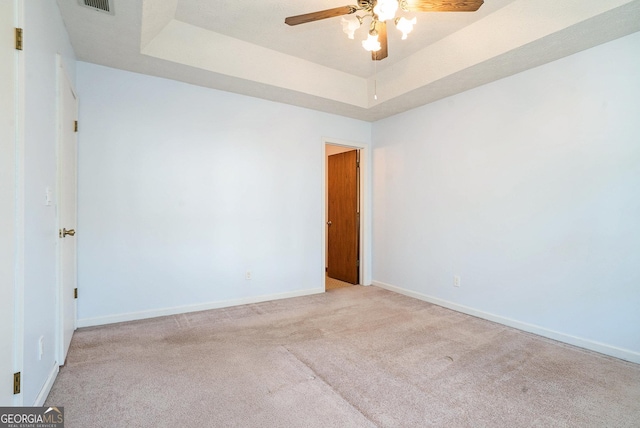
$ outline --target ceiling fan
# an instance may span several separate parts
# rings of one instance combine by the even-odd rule
[[[368,34],[368,39],[362,42],[364,48],[371,52],[373,61],[382,60],[388,56],[386,21],[392,20],[396,26],[403,34],[402,38],[406,39],[408,33],[413,29],[416,19],[408,19],[404,17],[395,17],[398,8],[405,12],[470,12],[477,11],[484,2],[483,0],[452,1],[436,0],[358,0],[357,5],[350,5],[299,15],[287,17],[285,23],[292,26],[334,17],[342,16],[343,31],[353,40],[355,30],[361,26],[365,18],[370,17],[371,21]],[[355,13],[361,11],[365,14],[359,15]],[[343,16],[352,15],[347,18]]]

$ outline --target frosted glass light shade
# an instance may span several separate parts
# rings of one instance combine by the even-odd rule
[[[398,0],[378,0],[374,8],[373,7],[373,11],[377,16],[379,21],[384,21],[388,20],[393,19],[398,8]]]
[[[373,36],[370,32],[367,39],[368,40],[362,41],[362,46],[363,46],[365,50],[374,52],[380,50],[381,48],[380,41],[379,43],[377,34]]]
[[[413,26],[414,26],[416,22],[416,18],[415,17],[410,20],[407,19],[403,17],[402,17],[397,20],[396,24],[396,28],[400,31],[402,32],[403,36],[402,35],[402,40],[406,40],[408,33],[409,33],[413,30]]]
[[[343,31],[348,35],[349,39],[354,39],[354,34],[356,30],[360,27],[361,23],[357,16],[353,15],[349,15],[348,17],[342,17],[341,24],[342,22]]]

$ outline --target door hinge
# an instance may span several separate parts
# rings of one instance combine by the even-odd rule
[[[18,50],[23,50],[23,29],[21,28],[15,28],[15,49]]]
[[[13,393],[14,395],[19,394],[20,394],[21,384],[21,373],[19,372],[15,373],[14,374],[14,380]]]
[[[76,119],[74,122],[74,132],[78,132],[78,122]]]
[[[356,263],[356,264],[359,268],[360,264],[360,260],[357,260]]]
[[[74,298],[77,299],[78,297],[78,288],[75,288],[74,291]]]

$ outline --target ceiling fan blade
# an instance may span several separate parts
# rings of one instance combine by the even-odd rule
[[[378,33],[378,40],[381,46],[380,50],[372,52],[372,60],[377,61],[384,59],[388,56],[387,29],[386,22],[376,21],[375,25],[375,29]]]
[[[344,6],[335,8],[319,11],[306,14],[288,17],[285,19],[285,23],[292,26],[324,19],[350,14],[354,13],[357,9],[356,6]]]
[[[470,12],[477,11],[484,2],[483,0],[450,1],[424,0],[406,0],[403,6],[407,11],[416,12],[463,12],[465,11]]]

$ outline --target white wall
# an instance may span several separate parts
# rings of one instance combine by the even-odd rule
[[[89,325],[287,296],[324,291],[323,246],[323,171],[324,149],[323,136],[369,144],[371,128],[369,123],[272,102],[79,62],[77,67],[80,104],[79,163],[79,325]],[[252,271],[252,280],[245,280],[245,271]]]
[[[374,236],[373,277],[375,283],[451,307],[607,353],[640,362],[640,77],[640,32],[574,55],[373,124],[374,164]],[[453,288],[453,275],[461,275],[461,287]]]
[[[24,103],[24,267],[24,347],[22,384],[23,404],[29,406],[43,399],[43,389],[49,388],[57,370],[56,357],[56,249],[57,241],[55,199],[50,206],[45,206],[45,191],[50,187],[52,195],[56,194],[57,84],[57,53],[61,54],[72,79],[74,79],[75,59],[56,2],[47,0],[24,1],[24,84],[25,90]],[[44,351],[42,359],[38,359],[38,340],[43,337]]]

